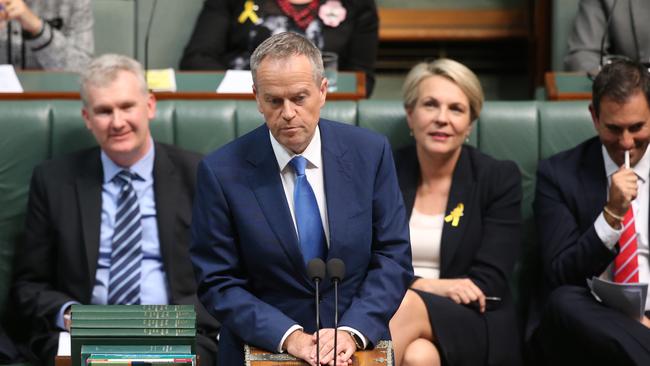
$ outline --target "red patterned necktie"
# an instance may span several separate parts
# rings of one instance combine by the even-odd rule
[[[637,239],[637,234],[635,228],[635,222],[632,207],[630,207],[626,213],[623,220],[623,231],[619,241],[619,252],[615,259],[614,272],[614,281],[617,283],[636,283],[639,281],[638,274]]]

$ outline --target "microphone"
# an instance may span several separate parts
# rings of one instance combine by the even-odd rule
[[[604,48],[605,42],[607,38],[609,30],[609,27],[612,21],[615,8],[616,8],[618,1],[619,0],[615,0],[609,13],[605,27],[603,36],[601,40],[600,55],[600,68],[602,69],[603,66],[605,49]]]
[[[334,321],[335,325],[334,330],[334,364],[336,364],[337,359],[338,355],[337,350],[337,342],[338,320],[338,285],[343,279],[345,275],[345,264],[341,259],[337,258],[331,258],[327,263],[327,271],[330,278],[334,285],[334,302],[335,314]]]
[[[324,279],[326,271],[326,266],[323,260],[319,258],[314,258],[308,262],[307,268],[307,272],[309,277],[315,284],[315,295],[316,317],[316,340],[317,350],[316,355],[317,365],[320,365],[319,350],[320,346],[319,333],[320,328],[319,299],[319,288],[320,282]]]
[[[149,41],[151,30],[152,25],[157,4],[157,0],[153,0],[152,8],[151,9],[145,35],[144,44],[144,62],[145,76],[145,80],[148,86],[148,81],[149,59]]]

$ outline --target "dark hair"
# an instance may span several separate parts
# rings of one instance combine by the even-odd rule
[[[646,67],[637,62],[629,60],[618,60],[604,66],[595,79],[592,86],[592,102],[595,114],[598,118],[600,111],[600,104],[603,98],[607,97],[617,103],[625,103],[629,97],[638,92],[642,92],[649,106],[650,106],[650,76]]]

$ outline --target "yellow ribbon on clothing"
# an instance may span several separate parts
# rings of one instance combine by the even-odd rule
[[[244,9],[243,11],[238,18],[238,22],[243,24],[248,19],[250,19],[252,23],[257,24],[260,20],[258,16],[255,12],[258,8],[255,4],[253,0],[247,0],[244,5]]]
[[[463,203],[459,203],[451,212],[451,213],[444,218],[445,222],[451,222],[452,227],[457,227],[459,224],[460,217],[464,216],[463,215],[464,207]]]

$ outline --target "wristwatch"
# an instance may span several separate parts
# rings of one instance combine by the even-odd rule
[[[355,333],[351,331],[348,331],[349,334],[352,338],[354,342],[357,349],[359,350],[363,350],[364,348],[364,344],[362,339]]]

